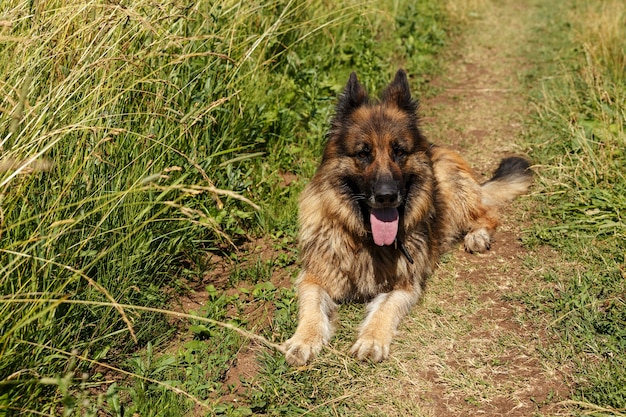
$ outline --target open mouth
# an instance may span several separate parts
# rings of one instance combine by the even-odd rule
[[[374,243],[379,246],[392,245],[395,241],[398,233],[399,215],[398,209],[393,207],[376,208],[370,207],[370,222]]]

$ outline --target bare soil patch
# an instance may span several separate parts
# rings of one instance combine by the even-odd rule
[[[228,296],[237,295],[238,299],[244,307],[243,311],[238,311],[234,304],[226,310],[226,318],[243,317],[247,320],[246,330],[259,334],[259,329],[272,327],[275,307],[272,301],[255,301],[250,293],[243,293],[242,288],[251,292],[257,283],[268,282],[260,278],[254,282],[248,277],[237,279],[232,276],[238,272],[253,270],[258,266],[276,259],[289,256],[289,251],[277,246],[271,239],[253,239],[243,244],[239,251],[229,254],[227,250],[220,254],[208,253],[206,262],[208,266],[206,272],[200,279],[186,282],[188,290],[185,295],[176,297],[171,307],[175,311],[190,314],[202,312],[202,308],[210,302],[211,294],[207,287],[212,286],[221,294]],[[258,361],[259,352],[265,347],[254,341],[250,341],[243,344],[233,357],[221,383],[221,389],[215,392],[213,397],[223,403],[230,403],[236,405],[246,405],[248,386],[257,376],[260,371],[260,365]],[[292,284],[292,275],[296,265],[288,265],[283,268],[273,268],[268,281],[276,288],[290,288]],[[174,349],[193,336],[187,330],[188,320],[173,320],[173,324],[180,324],[179,338],[170,342],[170,349]],[[204,410],[199,408],[194,415],[204,415]]]

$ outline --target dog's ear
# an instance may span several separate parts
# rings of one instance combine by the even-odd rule
[[[402,69],[399,69],[396,74],[394,79],[384,91],[382,95],[382,102],[386,104],[391,104],[408,113],[414,116],[417,110],[418,105],[416,101],[411,98],[411,94],[406,72]]]
[[[351,114],[355,110],[368,102],[368,97],[367,93],[358,80],[355,72],[352,72],[342,94],[339,99],[336,109],[335,118],[339,120],[343,119]]]
[[[323,160],[330,159],[343,152],[343,146],[342,144],[346,129],[350,124],[350,117],[352,113],[362,106],[368,103],[368,96],[366,91],[358,81],[356,73],[352,72],[342,94],[340,96],[335,110],[335,114],[331,121],[331,127],[328,133],[328,142],[323,155]]]

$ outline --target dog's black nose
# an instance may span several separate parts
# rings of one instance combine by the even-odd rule
[[[374,187],[374,198],[377,203],[383,205],[391,205],[397,203],[398,200],[399,190],[398,186],[395,181],[391,180],[385,181],[379,181]]]

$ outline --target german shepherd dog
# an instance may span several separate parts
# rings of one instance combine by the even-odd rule
[[[380,101],[371,102],[353,71],[338,102],[321,163],[315,175],[300,197],[299,235],[302,269],[296,283],[299,302],[299,321],[296,332],[284,345],[287,362],[293,365],[304,365],[317,355],[332,336],[338,303],[345,301],[367,301],[366,315],[351,353],[361,360],[381,361],[388,357],[392,340],[400,321],[419,299],[427,278],[435,267],[441,254],[464,236],[464,248],[470,252],[484,252],[490,248],[491,238],[498,223],[498,206],[527,191],[532,181],[532,173],[526,160],[519,157],[510,157],[503,160],[491,179],[481,185],[476,181],[468,164],[455,152],[429,143],[418,129],[417,102],[412,99],[406,73],[400,69],[390,85],[384,90]]]

